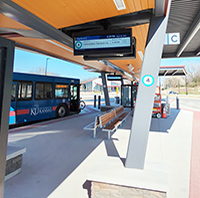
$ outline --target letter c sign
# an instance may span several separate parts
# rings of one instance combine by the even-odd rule
[[[180,44],[180,33],[167,33],[166,35],[164,44],[167,45],[175,45]]]
[[[176,43],[177,41],[177,35],[173,35],[171,38],[172,42]]]

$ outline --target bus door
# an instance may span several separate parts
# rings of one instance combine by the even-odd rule
[[[17,105],[17,82],[13,82],[12,84],[11,93],[11,103],[10,107],[9,120],[9,124],[14,124],[16,123],[16,119]]]
[[[71,94],[70,103],[70,111],[78,112],[79,111],[79,107],[80,93],[80,86],[78,85],[70,85],[70,96]]]

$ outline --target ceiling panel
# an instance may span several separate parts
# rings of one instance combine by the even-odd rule
[[[135,12],[141,10],[154,8],[154,0],[124,0],[126,6],[125,10],[118,11],[114,4],[113,0],[102,0],[98,1],[94,0],[56,0],[56,5],[54,0],[12,0],[19,5],[48,23],[57,28],[67,27],[88,22],[111,17],[119,15],[127,14],[131,12]]]
[[[8,28],[17,29],[32,30],[32,29],[22,24],[15,21],[14,20],[7,17],[1,14],[0,15],[0,27],[3,28]]]

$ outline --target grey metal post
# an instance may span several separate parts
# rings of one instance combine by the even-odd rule
[[[101,72],[101,75],[103,87],[105,102],[106,106],[110,106],[110,99],[109,98],[107,85],[106,81],[105,72]]]
[[[166,96],[166,103],[170,102],[169,101],[169,96]]]
[[[122,89],[124,84],[123,79],[122,77],[121,82],[121,106],[122,104]]]
[[[101,96],[99,94],[98,99],[98,109],[100,109],[101,105]]]
[[[163,47],[164,40],[167,26],[169,13],[169,8],[172,2],[169,0],[167,16],[165,17],[156,17],[152,16],[150,24],[144,57],[137,95],[137,104],[135,108],[132,124],[131,132],[129,142],[125,166],[126,168],[130,168],[143,169],[144,167],[146,151],[148,139],[150,125],[152,114],[153,105],[157,82],[160,63]]]
[[[131,112],[133,109],[133,81],[131,81]]]
[[[186,88],[186,95],[188,95],[187,86],[187,75],[185,76]]]
[[[177,109],[179,109],[179,99],[180,98],[176,97],[176,101]]]
[[[94,95],[94,107],[96,107],[96,95]]]
[[[13,68],[14,48],[15,43],[14,42],[1,37],[0,38],[0,197],[3,197],[4,191],[4,182],[6,163],[7,142],[8,135],[9,117],[11,94],[12,76]]]
[[[46,64],[45,71],[45,75],[47,75],[47,70],[48,60],[51,60],[48,58],[46,58]]]

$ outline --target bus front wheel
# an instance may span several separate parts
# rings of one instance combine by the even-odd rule
[[[67,115],[67,108],[63,105],[59,106],[57,109],[56,116],[59,117],[65,117],[63,116]]]

